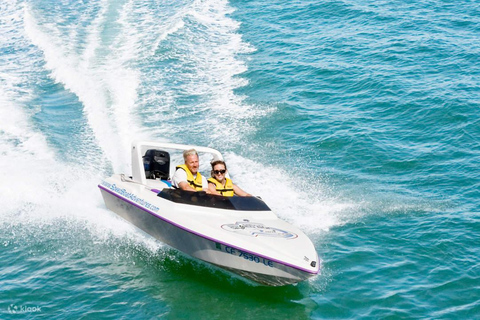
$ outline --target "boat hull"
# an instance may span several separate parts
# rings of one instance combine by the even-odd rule
[[[280,286],[299,282],[314,276],[318,271],[312,271],[296,267],[270,257],[255,253],[231,243],[226,243],[218,239],[214,239],[184,227],[162,216],[160,211],[154,212],[102,186],[99,186],[107,208],[114,212],[124,219],[160,241],[190,256],[212,264],[224,269],[261,284],[271,286]]]

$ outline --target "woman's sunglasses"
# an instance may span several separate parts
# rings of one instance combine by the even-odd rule
[[[214,170],[212,171],[216,174],[225,174],[226,170]]]

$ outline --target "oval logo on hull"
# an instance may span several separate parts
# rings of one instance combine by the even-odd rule
[[[298,235],[294,233],[280,229],[266,226],[262,223],[248,222],[237,222],[234,224],[225,224],[221,226],[223,229],[228,231],[242,234],[256,237],[259,236],[271,237],[289,239],[293,239],[298,237]]]

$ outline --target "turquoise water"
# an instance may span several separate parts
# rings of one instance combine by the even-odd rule
[[[480,317],[480,202],[480,44],[480,11],[476,2],[466,1],[269,1],[208,0],[198,1],[24,1],[14,0],[0,3],[0,262],[0,319],[334,319],[471,319]],[[310,236],[322,260],[320,276],[299,284],[277,288],[256,286],[187,257],[152,239],[106,210],[96,184],[114,172],[129,172],[129,145],[134,138],[205,145],[219,149],[226,157],[232,177],[244,189],[262,197],[280,217],[298,226]]]

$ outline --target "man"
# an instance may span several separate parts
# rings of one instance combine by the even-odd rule
[[[199,159],[198,154],[195,149],[191,149],[183,151],[183,156],[185,164],[179,165],[176,167],[176,171],[172,178],[173,186],[183,190],[190,191],[208,191],[208,183],[205,177],[204,177],[198,172],[199,164]]]

